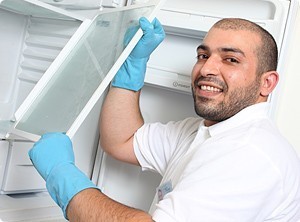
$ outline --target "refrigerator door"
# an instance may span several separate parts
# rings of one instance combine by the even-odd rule
[[[163,1],[153,0],[148,3],[111,10],[107,10],[98,14],[93,21],[84,21],[83,23],[47,71],[15,114],[16,122],[11,133],[36,141],[43,133],[56,131],[65,132],[71,139],[75,133],[93,107],[97,102],[109,84],[113,77],[142,35],[142,31],[138,30],[128,45],[124,48],[123,42],[126,31],[133,28],[137,27],[139,17],[144,16],[152,20]]]

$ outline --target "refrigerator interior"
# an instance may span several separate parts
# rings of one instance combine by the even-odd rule
[[[57,9],[49,6],[49,11],[45,10],[44,7],[48,10],[48,5],[42,4],[34,0],[18,1],[13,0],[1,2],[1,15],[3,19],[12,18],[12,27],[17,28],[10,33],[13,36],[20,36],[17,31],[19,27],[13,22],[15,17],[19,17],[24,24],[21,28],[23,32],[20,39],[18,49],[14,51],[16,59],[14,63],[16,69],[12,78],[15,84],[11,86],[11,90],[18,95],[24,96],[19,100],[23,105],[26,100],[33,92],[38,84],[44,79],[47,73],[55,70],[55,65],[59,64],[64,61],[64,55],[68,52],[67,45],[71,48],[76,48],[76,41],[82,32],[86,31],[85,27],[92,22],[88,20],[82,21],[80,16],[67,17],[63,14],[72,15],[66,11],[59,9],[57,14],[52,13],[51,9]],[[46,193],[39,191],[45,191],[44,181],[40,177],[29,160],[27,152],[31,148],[32,143],[19,135],[10,134],[8,138],[6,136],[7,132],[11,132],[10,126],[16,116],[15,110],[20,109],[18,101],[19,97],[7,98],[11,106],[5,105],[12,110],[1,119],[4,124],[2,135],[1,148],[4,151],[0,157],[1,163],[0,162],[1,182],[1,194],[7,195],[0,195],[0,218],[7,220],[33,220],[37,215],[51,218],[51,209],[58,210],[56,206]],[[85,173],[90,177],[92,172],[98,140],[98,119],[101,105],[104,97],[101,93],[96,94],[96,99],[84,115],[84,119],[74,131],[72,136],[76,165]],[[158,9],[154,0],[146,6],[142,5],[135,7],[131,7],[132,11],[120,9],[118,15],[106,13],[110,19],[119,25],[123,24],[120,20],[123,14],[128,14],[124,17],[124,23],[123,31],[131,25],[132,21],[137,22],[137,18],[141,16],[151,16]],[[99,45],[107,48],[104,39],[92,43],[97,43],[94,48],[100,52],[100,60],[104,63],[113,63],[112,57],[107,58],[101,54],[101,50],[97,49]],[[124,60],[138,40],[139,35],[136,35],[134,40],[123,50],[128,52],[122,55]],[[116,35],[115,42],[110,38],[105,39],[117,43],[119,48],[123,43],[122,36]],[[96,20],[96,25],[103,27],[110,27],[110,23],[105,20],[101,21]],[[44,43],[46,50],[42,51],[41,47],[34,50],[28,50],[32,45],[35,46],[36,41],[39,45]],[[22,87],[18,86],[29,83],[30,86],[27,92]],[[37,22],[37,28],[31,31],[33,20]],[[27,39],[31,39],[33,33],[39,35],[32,40],[29,44]],[[53,48],[57,51],[55,56],[50,53]],[[64,44],[59,41],[60,36],[65,39]],[[21,75],[26,68],[30,70],[25,73],[25,77]],[[5,48],[7,43],[2,45],[4,51],[9,51]],[[110,75],[117,69],[115,64]],[[111,48],[112,53],[120,49]],[[70,55],[69,59],[72,61],[74,56]],[[97,71],[106,67],[97,67]],[[6,28],[7,23],[3,23],[2,26]],[[92,62],[96,62],[93,58],[89,58]],[[105,89],[109,82],[105,86],[103,95],[105,95]],[[46,194],[36,196],[31,194]],[[43,23],[50,24],[50,28]],[[40,181],[34,179],[35,175]],[[40,71],[37,76],[35,71]],[[120,66],[121,60],[117,60]],[[26,206],[26,202],[32,203]],[[66,86],[71,83],[67,81]],[[53,102],[50,99],[46,102]],[[51,17],[46,17],[49,13]],[[2,42],[6,42],[5,37]],[[59,217],[62,216],[60,210]],[[78,87],[77,91],[82,90]],[[107,45],[111,47],[111,43]],[[53,216],[57,216],[56,212]],[[90,45],[85,44],[86,47]]]
[[[1,193],[31,192],[34,190],[40,190],[45,189],[43,180],[33,167],[26,153],[33,144],[29,141],[20,137],[16,137],[11,140],[6,140],[6,135],[14,121],[14,113],[62,49],[80,25],[82,21],[71,17],[66,17],[59,13],[46,8],[25,2],[21,2],[14,12],[10,7],[14,5],[15,1],[2,1],[0,7],[0,28],[2,31],[0,38],[0,64],[2,68],[0,75],[0,130],[1,144],[0,183]],[[18,10],[24,6],[23,13]],[[31,176],[31,180],[28,180],[28,176]],[[42,18],[40,12],[44,15]]]
[[[13,119],[14,113],[56,57],[79,26],[81,22],[74,20],[48,19],[21,14],[13,12],[0,8],[0,26],[2,33],[0,37],[0,44],[1,50],[0,55],[1,59],[0,62],[2,68],[0,78],[0,106],[1,136],[5,135],[7,131],[8,121]]]
[[[0,221],[42,221],[41,217],[49,220],[62,218],[60,210],[45,192],[26,193],[30,191],[44,190],[44,184],[39,185],[38,189],[18,180],[23,177],[12,175],[20,168],[26,168],[26,172],[21,169],[20,173],[27,174],[27,168],[31,168],[30,179],[34,181],[34,170],[26,155],[26,151],[22,152],[12,149],[15,143],[29,142],[20,137],[12,141],[5,140],[5,135],[13,120],[14,113],[81,24],[83,18],[75,14],[71,16],[67,13],[73,19],[59,18],[44,19],[44,16],[30,16],[0,8],[0,30],[6,30],[0,34],[0,64],[2,68],[0,75],[0,134],[2,139],[0,143],[0,182],[2,193],[10,193],[0,195]],[[293,9],[298,2],[285,0],[229,0],[225,1],[219,0],[206,1],[202,0],[168,0],[157,16],[164,26],[167,33],[166,39],[156,50],[149,61],[146,79],[146,85],[143,89],[141,97],[141,108],[146,122],[176,120],[195,115],[190,88],[190,74],[193,64],[196,60],[196,48],[212,24],[223,17],[241,17],[253,20],[267,29],[274,35],[280,50],[279,71],[284,67],[288,37],[287,28],[293,14]],[[161,179],[159,175],[151,172],[143,172],[137,167],[121,163],[103,154],[100,146],[95,156],[98,137],[97,127],[99,112],[103,98],[101,97],[73,138],[76,163],[87,175],[93,174],[93,179],[106,194],[121,202],[141,209],[148,210],[155,194],[155,190]],[[276,111],[278,88],[270,99],[274,108],[271,113]],[[22,154],[20,163],[12,164],[11,159],[17,159],[12,153]],[[13,186],[26,184],[18,188]],[[36,186],[37,182],[33,182],[32,186]],[[20,0],[10,0],[15,3]]]
[[[61,211],[45,191],[45,183],[33,166],[29,158],[27,153],[34,143],[19,136],[15,136],[10,139],[6,139],[6,135],[14,121],[14,113],[58,55],[83,22],[83,17],[34,0],[24,1],[9,0],[0,2],[0,63],[1,67],[0,78],[0,192],[0,219],[4,221],[13,221],[28,220],[33,221],[38,218],[62,218]],[[100,109],[99,102],[89,114],[79,130],[73,138],[74,150],[78,167],[90,177],[93,167],[98,138],[98,118]],[[85,146],[85,150],[81,149]]]

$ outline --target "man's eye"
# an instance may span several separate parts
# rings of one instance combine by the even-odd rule
[[[209,57],[205,54],[201,54],[197,55],[197,57],[198,60],[203,60],[208,58]]]
[[[239,63],[239,61],[237,59],[233,58],[228,58],[225,60],[231,63]]]

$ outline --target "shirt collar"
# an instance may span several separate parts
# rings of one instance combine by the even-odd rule
[[[271,105],[267,102],[263,102],[261,103],[255,104],[245,108],[230,118],[224,121],[215,124],[209,127],[208,126],[209,135],[213,137],[213,136],[243,124],[249,122],[253,122],[253,121],[258,119],[259,118],[268,118],[268,114],[270,106]],[[200,125],[201,127],[205,127],[204,124],[204,120],[203,120]]]

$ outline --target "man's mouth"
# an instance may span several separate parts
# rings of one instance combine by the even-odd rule
[[[221,92],[222,90],[218,88],[212,86],[206,85],[201,85],[199,86],[201,90],[212,92]]]

